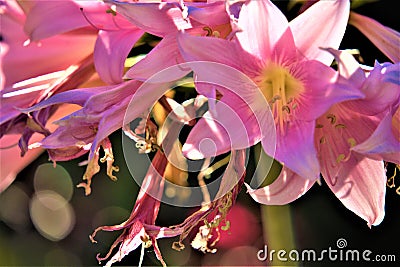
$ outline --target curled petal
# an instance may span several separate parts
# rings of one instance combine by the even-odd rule
[[[308,179],[305,179],[289,169],[283,166],[281,173],[274,182],[269,185],[259,189],[252,189],[249,185],[245,183],[248,191],[247,191],[253,199],[259,203],[267,205],[284,205],[294,201],[300,197],[308,191],[312,186],[315,182]]]
[[[94,60],[96,69],[101,79],[108,84],[117,84],[122,82],[122,79],[125,61],[131,49],[136,42],[142,35],[144,31],[137,29],[131,30],[109,31],[100,31],[96,43],[94,53]]]
[[[332,181],[325,179],[329,187],[336,196],[345,206],[363,219],[367,221],[369,227],[380,224],[384,217],[385,213],[384,205],[385,201],[386,183],[387,178],[386,175],[383,161],[378,161],[366,158],[354,152],[354,155],[346,162],[342,166],[333,184]]]
[[[176,32],[180,30],[191,28],[191,24],[183,15],[182,10],[178,3],[170,2],[171,3],[163,2],[152,2],[148,3],[134,2],[125,2],[113,0],[106,0],[105,2],[112,4],[116,6],[116,11],[138,27],[145,31],[158,36],[163,36],[169,33]]]
[[[370,137],[362,143],[355,146],[352,150],[365,155],[374,159],[387,161],[395,163],[400,165],[400,109],[398,109],[396,113],[392,116],[391,112],[387,112],[386,116],[382,120],[376,129]]]

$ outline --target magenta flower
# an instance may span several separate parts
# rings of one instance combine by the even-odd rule
[[[349,13],[349,1],[319,1],[289,23],[280,10],[269,1],[249,1],[242,6],[237,23],[240,31],[236,34],[237,38],[233,41],[222,40],[214,38],[194,37],[184,34],[180,35],[179,42],[183,55],[187,61],[203,61],[216,62],[235,68],[252,79],[260,91],[250,85],[244,85],[241,78],[233,77],[221,72],[219,68],[193,66],[194,71],[200,81],[212,81],[216,84],[231,85],[230,92],[221,86],[217,88],[223,95],[221,102],[216,104],[216,112],[209,115],[210,119],[203,119],[194,128],[182,149],[189,158],[209,157],[215,151],[199,150],[199,143],[207,137],[217,143],[217,153],[222,153],[234,148],[248,146],[246,138],[230,140],[233,134],[229,136],[221,125],[239,129],[244,126],[248,132],[248,137],[251,145],[261,141],[267,153],[301,176],[310,179],[318,179],[320,171],[314,144],[314,136],[315,120],[335,103],[363,96],[356,90],[349,90],[333,83],[338,75],[330,66],[333,57],[318,47],[338,47],[344,33]],[[255,127],[254,113],[264,118],[270,107],[275,122],[266,122],[276,124],[277,142],[275,154],[269,143],[272,132],[267,132],[263,137]],[[222,111],[226,105],[241,119],[232,119],[234,116]]]
[[[365,98],[360,100],[356,99],[335,104],[323,115],[316,120],[315,142],[318,152],[318,158],[320,163],[322,176],[332,191],[345,206],[363,219],[367,221],[368,226],[377,225],[383,220],[385,213],[384,209],[386,185],[386,175],[383,160],[399,164],[400,154],[400,148],[399,139],[400,133],[398,125],[399,115],[393,111],[398,110],[400,89],[399,82],[395,78],[398,73],[398,68],[391,64],[377,65],[367,74],[349,53],[328,49],[338,60],[340,74],[349,81],[348,86],[354,86],[365,94]],[[313,183],[307,183],[297,176],[285,170],[271,185],[257,190],[249,189],[249,193],[256,201],[266,204],[285,204],[301,196],[311,187]]]

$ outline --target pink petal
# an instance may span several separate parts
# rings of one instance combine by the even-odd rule
[[[289,169],[284,166],[280,174],[276,179],[276,180],[269,185],[259,189],[252,189],[249,185],[245,183],[248,192],[253,199],[259,203],[267,205],[284,205],[292,202],[300,197],[308,191],[312,186],[315,182],[308,179],[305,179]]]
[[[398,109],[394,116],[388,111],[386,115],[382,120],[379,125],[370,137],[362,143],[357,145],[351,149],[354,151],[360,153],[377,160],[383,160],[395,163],[400,165],[400,134],[399,130],[400,120],[400,109]]]
[[[364,94],[359,89],[354,87],[353,85],[342,78],[336,81],[337,73],[331,68],[324,65],[318,61],[304,61],[297,66],[306,72],[307,78],[304,84],[305,90],[299,98],[301,101],[295,117],[304,120],[314,120],[323,114],[334,104],[340,102],[364,97]]]
[[[320,168],[318,163],[317,154],[314,144],[314,137],[315,121],[302,121],[294,120],[284,125],[285,129],[284,131],[279,127],[277,127],[277,139],[275,155],[271,155],[266,151],[268,155],[274,157],[292,171],[295,172],[304,179],[308,179],[315,180],[319,178]],[[263,148],[270,145],[270,140],[267,135],[262,141]]]
[[[329,66],[332,62],[333,56],[320,49],[320,47],[332,47],[330,48],[338,49],[346,29],[349,16],[350,2],[341,0],[339,1],[320,1],[314,4],[301,14],[289,23],[289,24],[294,36],[297,48],[310,60],[317,60]]]
[[[137,40],[141,37],[144,32],[138,29],[134,29],[130,30],[108,31],[100,31],[96,43],[94,53],[94,60],[96,69],[101,79],[108,84],[116,84],[121,83],[123,74],[125,61],[130,51]]]
[[[355,111],[368,115],[375,115],[385,111],[398,104],[400,97],[399,71],[400,63],[394,64],[386,63],[382,65],[376,63],[374,67],[362,85],[361,90],[365,95],[366,98],[355,101],[344,102],[345,106]]]
[[[147,54],[145,58],[144,58],[134,65],[126,72],[125,77],[131,79],[141,80],[144,81],[148,79],[153,75],[171,66],[185,62],[179,52],[176,34],[168,34],[162,39],[160,43]]]
[[[145,3],[137,2],[123,2],[111,0],[106,0],[105,2],[112,4],[116,6],[116,11],[136,26],[145,31],[154,35],[163,36],[169,33],[177,32],[179,30],[192,28],[190,22],[183,17],[182,10],[178,3],[156,2],[149,2]]]
[[[400,61],[400,54],[399,50],[400,42],[400,33],[390,28],[386,27],[378,22],[368,17],[358,14],[352,11],[350,14],[349,24],[353,25],[359,30],[378,48],[393,62],[396,63]]]
[[[242,31],[237,33],[237,37],[243,49],[251,54],[256,56],[260,59],[270,58],[271,52],[276,43],[284,33],[288,27],[288,22],[286,18],[280,10],[268,0],[259,0],[257,1],[249,1],[243,5],[239,14],[238,25]]]
[[[179,48],[183,57],[186,61],[206,61],[220,63],[241,70],[245,67],[257,69],[256,67],[252,66],[256,60],[254,57],[242,50],[240,46],[234,42],[212,37],[203,37],[191,36],[188,34],[179,34],[178,39]]]
[[[27,113],[35,111],[54,105],[65,103],[75,104],[83,106],[88,99],[93,96],[102,92],[108,91],[113,87],[109,86],[104,86],[102,87],[98,87],[78,89],[68,91],[57,94],[29,108],[23,109],[22,108],[22,112]]]
[[[327,51],[333,55],[338,63],[338,70],[341,76],[345,78],[350,80],[356,87],[361,87],[363,82],[366,78],[366,76],[364,72],[361,68],[359,63],[356,60],[353,55],[345,51],[342,51],[331,48],[325,48],[323,49]]]
[[[345,206],[363,219],[367,221],[369,227],[380,224],[383,219],[385,214],[384,205],[385,201],[386,183],[387,178],[386,175],[383,162],[365,158],[359,154],[355,153],[347,162],[344,162],[334,183],[329,180],[325,179],[329,187],[336,196]]]
[[[85,2],[63,1],[36,1],[31,8],[27,16],[24,30],[29,36],[31,41],[37,41],[83,27],[90,26],[88,22],[80,9],[82,7],[85,13],[87,12],[92,13],[95,9],[99,15],[107,15],[111,17],[111,15],[105,14],[107,6],[100,2]],[[96,28],[92,30],[96,33]]]
[[[222,1],[217,1],[215,2],[211,2],[198,5],[194,3],[192,6],[190,2],[184,4],[187,4],[189,9],[189,16],[191,20],[195,20],[200,23],[204,25],[212,26],[216,25],[229,24],[229,17],[226,11],[225,3]]]
[[[232,93],[226,93],[222,99],[215,106],[215,113],[207,112],[199,121],[192,130],[187,139],[182,149],[185,156],[191,159],[199,159],[212,157],[233,150],[244,149],[260,141],[261,137],[261,129],[262,122],[257,123],[257,119],[247,104],[238,96]],[[208,101],[214,101],[212,99]]]

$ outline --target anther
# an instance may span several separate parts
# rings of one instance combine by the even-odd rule
[[[290,114],[290,110],[289,106],[285,105],[283,106],[282,107],[282,111],[286,111],[289,115]]]
[[[337,129],[344,129],[347,127],[343,124],[336,124],[335,127]]]
[[[333,114],[328,114],[326,118],[330,120],[331,124],[335,124],[336,122],[336,116]]]

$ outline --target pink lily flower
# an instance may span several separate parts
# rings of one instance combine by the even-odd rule
[[[319,176],[320,170],[314,143],[314,132],[315,120],[337,102],[363,97],[359,90],[352,90],[334,83],[335,80],[340,78],[330,66],[333,56],[318,48],[326,46],[338,48],[344,33],[349,13],[349,1],[319,1],[289,23],[279,9],[269,1],[249,1],[243,4],[237,23],[241,31],[236,34],[237,38],[233,41],[202,37],[194,37],[183,33],[179,38],[179,44],[186,61],[201,61],[216,62],[235,68],[249,77],[259,87],[259,91],[253,85],[245,84],[242,78],[236,76],[232,77],[222,72],[221,66],[203,68],[197,64],[192,66],[195,73],[200,81],[210,81],[216,84],[230,85],[231,92],[221,86],[217,87],[223,96],[220,102],[216,104],[216,112],[208,115],[196,125],[190,134],[182,151],[190,158],[210,157],[215,151],[199,150],[199,143],[207,137],[217,143],[217,154],[254,144],[261,141],[265,152],[274,157],[290,169],[303,177],[316,180]],[[260,114],[267,113],[270,107],[275,121],[267,121],[260,125],[276,125],[277,142],[275,154],[269,143],[273,132],[268,131],[262,136],[260,129],[255,129],[254,116],[260,113],[259,118],[268,117]],[[230,140],[234,134],[229,135],[223,128],[239,129],[245,126],[248,138]],[[222,105],[227,105],[232,110],[229,115]],[[232,119],[235,114],[240,119]]]
[[[355,86],[365,94],[365,98],[360,100],[356,99],[335,104],[324,115],[317,119],[315,138],[322,175],[331,190],[345,206],[363,219],[367,221],[369,227],[377,225],[383,220],[385,212],[384,208],[386,185],[386,175],[382,159],[399,164],[400,154],[399,138],[400,134],[398,123],[399,114],[393,114],[393,110],[398,110],[400,89],[399,82],[395,78],[398,74],[398,67],[392,64],[377,64],[369,73],[365,72],[352,56],[344,51],[339,51],[332,49],[326,49],[333,54],[338,62],[340,74],[349,81],[348,86]],[[281,175],[273,183],[266,187],[254,190],[248,186],[249,194],[258,202],[265,204],[286,204],[296,199],[308,191],[313,183],[307,183],[297,175],[288,171],[284,165]]]
[[[342,105],[353,111],[370,116],[378,116],[380,120],[373,128],[373,132],[369,131],[370,135],[364,142],[358,143],[350,149],[359,153],[367,155],[373,159],[386,161],[400,164],[400,131],[398,125],[399,117],[400,95],[400,82],[398,78],[400,73],[400,63],[393,64],[389,63],[380,64],[376,63],[373,69],[367,73],[363,70],[352,56],[344,52],[327,49],[337,58],[340,73],[353,84],[360,87],[360,89],[365,95],[365,99],[345,102]]]

